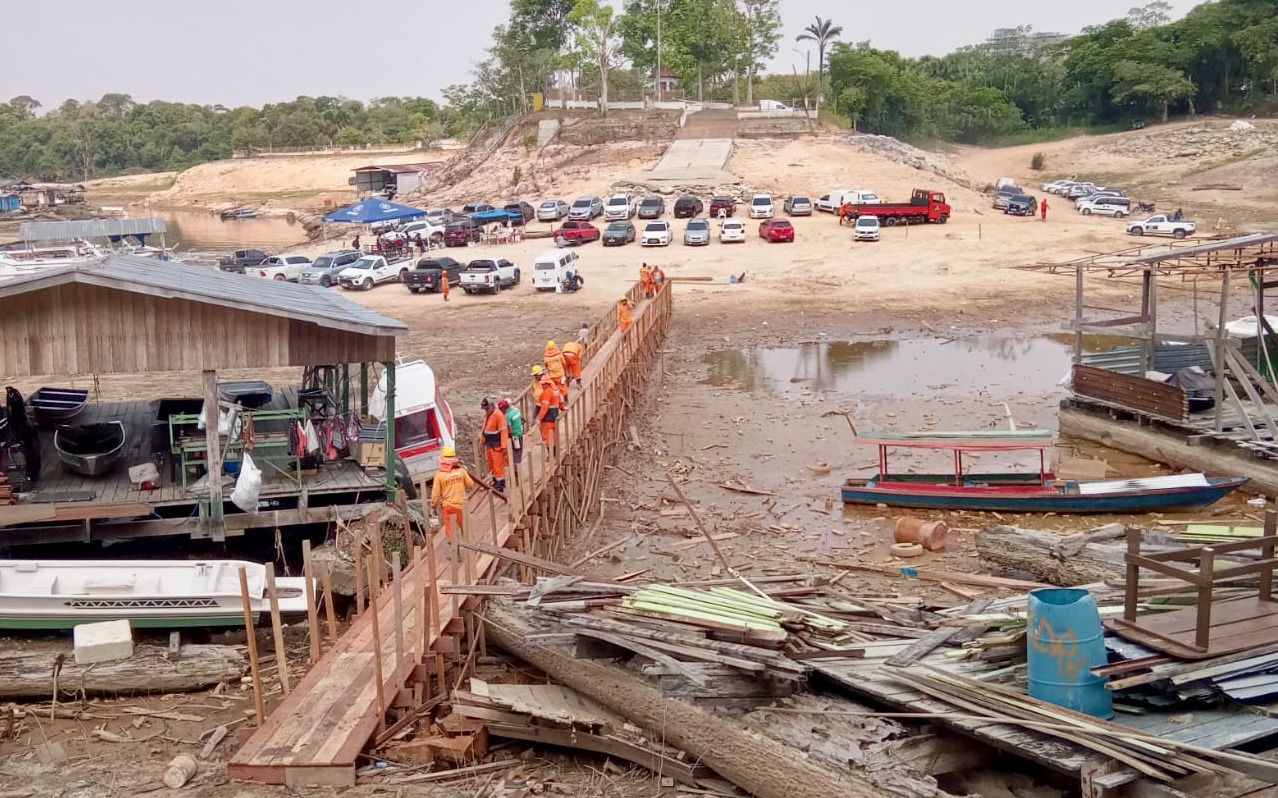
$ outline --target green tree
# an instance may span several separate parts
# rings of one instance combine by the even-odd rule
[[[1152,108],[1161,110],[1162,121],[1168,121],[1170,103],[1193,97],[1195,85],[1178,70],[1158,65],[1128,61],[1123,61],[1114,66],[1115,81],[1112,91],[1115,102],[1134,106],[1146,110]]]
[[[577,0],[569,17],[575,45],[583,61],[597,68],[600,82],[599,106],[601,115],[608,116],[608,74],[617,55],[621,42],[613,7],[595,0]]]
[[[741,12],[746,33],[745,49],[742,55],[745,63],[746,79],[746,101],[748,105],[754,103],[754,81],[758,70],[762,69],[765,63],[776,54],[781,34],[781,20],[779,8],[779,0],[741,0]]]
[[[804,32],[796,36],[796,41],[811,41],[817,44],[818,52],[818,77],[823,92],[825,83],[824,79],[827,49],[834,43],[843,32],[842,26],[834,25],[831,19],[822,19],[818,14],[814,21],[804,28]]]
[[[36,111],[42,106],[40,102],[28,95],[19,95],[9,100],[8,105],[16,114],[19,119],[29,119],[34,118]]]
[[[1127,18],[1135,30],[1142,30],[1165,25],[1171,21],[1172,5],[1164,0],[1155,0],[1144,6],[1134,7],[1129,10]]]

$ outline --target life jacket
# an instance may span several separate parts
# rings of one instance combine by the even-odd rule
[[[486,417],[482,433],[486,449],[504,449],[503,438],[503,433],[506,427],[506,418],[500,411],[493,411]]]

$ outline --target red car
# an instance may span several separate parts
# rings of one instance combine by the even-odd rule
[[[714,196],[711,201],[708,215],[712,218],[720,218],[721,214],[726,217],[730,217],[734,215],[736,203],[735,197],[729,196]]]
[[[764,220],[760,225],[759,230],[760,237],[770,242],[793,242],[795,238],[795,229],[787,219],[777,218]]]
[[[561,247],[573,244],[580,244],[586,242],[598,240],[601,234],[599,230],[589,222],[568,220],[564,222],[554,233],[554,239],[557,246]]]

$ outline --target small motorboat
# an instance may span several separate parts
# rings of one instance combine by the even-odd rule
[[[252,208],[243,207],[239,208],[234,208],[221,211],[219,215],[222,220],[235,220],[256,218],[258,212]]]
[[[28,397],[27,404],[33,413],[38,426],[52,426],[64,423],[75,417],[83,411],[88,401],[88,389],[63,388],[44,386]]]
[[[68,470],[88,477],[93,477],[108,473],[123,456],[126,439],[124,423],[117,421],[60,427],[55,433],[54,443],[59,459]]]

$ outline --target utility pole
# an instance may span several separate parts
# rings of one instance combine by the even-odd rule
[[[656,57],[656,65],[654,79],[654,93],[659,104],[662,100],[661,76],[661,0],[656,0],[657,16]]]

